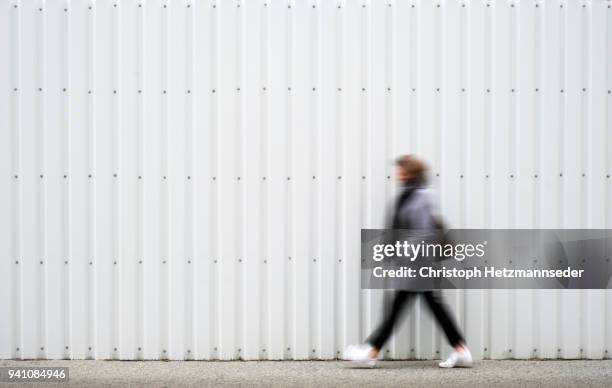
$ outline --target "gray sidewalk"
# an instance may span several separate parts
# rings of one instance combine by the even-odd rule
[[[285,387],[370,386],[383,387],[392,386],[445,387],[456,386],[471,387],[478,386],[495,387],[518,386],[574,387],[579,386],[612,387],[612,360],[594,361],[583,360],[569,361],[479,361],[472,369],[438,369],[436,361],[383,361],[374,369],[355,369],[349,362],[333,361],[170,361],[70,361],[66,360],[50,361],[27,361],[1,360],[0,366],[68,366],[70,375],[69,386],[114,386],[118,387],[129,386],[166,387],[189,386],[251,386],[267,387],[272,386]],[[63,385],[47,383],[39,383],[29,386],[50,387]],[[0,387],[19,386],[15,384],[0,383]]]

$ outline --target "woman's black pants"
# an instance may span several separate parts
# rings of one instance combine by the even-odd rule
[[[391,309],[385,313],[384,320],[365,342],[377,349],[381,349],[391,335],[394,327],[398,321],[404,308],[409,304],[421,293],[424,297],[428,306],[443,329],[450,344],[454,347],[465,342],[450,314],[443,302],[442,297],[440,292],[427,291],[423,292],[403,291],[396,291],[391,308]]]

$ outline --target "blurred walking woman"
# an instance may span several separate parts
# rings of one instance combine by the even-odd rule
[[[437,291],[406,291],[402,290],[395,292],[391,308],[384,316],[382,321],[377,328],[368,338],[365,344],[349,346],[344,353],[344,358],[369,366],[375,366],[380,350],[390,337],[400,318],[402,312],[417,296],[422,295],[437,321],[441,326],[450,344],[454,349],[449,358],[438,365],[443,368],[461,367],[468,367],[472,365],[472,357],[463,337],[442,300],[441,293]],[[426,188],[426,166],[422,161],[411,155],[406,155],[399,158],[396,163],[396,172],[397,178],[403,187],[397,199],[391,225],[392,229],[401,229],[414,231],[433,230],[440,228],[433,212],[433,200],[431,192]]]

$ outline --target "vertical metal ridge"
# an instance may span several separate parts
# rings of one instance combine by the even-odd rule
[[[260,62],[261,91],[260,120],[260,161],[262,180],[261,199],[261,243],[259,264],[261,278],[260,289],[261,293],[259,300],[261,306],[260,317],[260,343],[263,348],[261,352],[261,359],[269,359],[271,346],[269,338],[270,328],[269,302],[270,276],[270,267],[262,264],[269,260],[270,254],[269,212],[270,212],[268,186],[265,181],[270,174],[268,148],[270,135],[269,114],[270,110],[269,103],[270,73],[269,67],[270,39],[270,23],[269,18],[270,12],[268,3],[264,3],[264,7],[261,13],[260,38],[261,43]]]
[[[169,37],[171,5],[169,1],[163,1],[164,11],[161,18],[161,77],[161,85],[163,92],[160,135],[161,143],[161,161],[160,172],[167,176],[169,172],[169,158],[168,133],[170,124],[168,94],[174,91],[179,92],[170,87],[169,78],[169,56],[170,35]],[[159,258],[155,258],[160,283],[159,314],[160,323],[159,330],[160,340],[154,354],[156,359],[163,359],[167,357],[167,353],[170,346],[171,332],[170,280],[170,276],[167,271],[163,271]],[[168,227],[170,219],[169,203],[170,199],[168,186],[160,184],[160,204],[159,208],[160,216],[160,256],[168,257],[170,250],[170,231]]]
[[[238,323],[235,327],[235,347],[237,348],[236,357],[244,360],[245,348],[245,338],[244,331],[246,327],[244,309],[244,286],[246,273],[244,263],[246,259],[246,244],[245,211],[246,191],[243,186],[247,183],[244,155],[246,151],[244,137],[245,131],[243,93],[244,85],[243,75],[244,59],[244,46],[242,33],[244,29],[244,13],[242,9],[243,2],[240,0],[236,0],[235,37],[234,45],[236,50],[235,85],[236,122],[234,127],[236,142],[236,173],[238,181],[236,185],[236,249],[237,272],[235,302],[235,319]]]
[[[194,204],[195,192],[193,184],[194,166],[194,152],[195,144],[194,137],[195,125],[193,104],[194,98],[191,94],[187,98],[185,109],[186,120],[185,149],[186,154],[185,169],[185,176],[179,178],[186,182],[185,198],[186,206],[186,219],[185,256],[183,260],[184,272],[186,276],[185,294],[186,298],[186,311],[185,328],[186,336],[183,357],[190,360],[195,358],[196,343],[195,339],[196,331],[196,294],[195,289],[196,275],[195,266],[196,262],[195,249],[195,216],[196,210]],[[186,40],[185,45],[186,59],[186,82],[188,90],[192,90],[192,94],[206,92],[203,90],[196,90],[196,84],[194,80],[194,65],[195,59],[194,50],[194,43],[196,14],[195,3],[188,1],[186,11]]]

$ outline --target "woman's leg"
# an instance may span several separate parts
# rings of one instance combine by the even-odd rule
[[[383,320],[374,332],[370,335],[366,341],[369,344],[378,352],[390,337],[393,331],[393,329],[406,305],[412,300],[414,299],[415,293],[407,291],[397,291],[394,296],[393,302],[390,310],[386,312]]]
[[[435,317],[442,327],[450,344],[457,350],[457,348],[462,348],[465,342],[464,338],[463,338],[442,299],[442,296],[440,292],[427,291],[423,293],[428,305]]]

